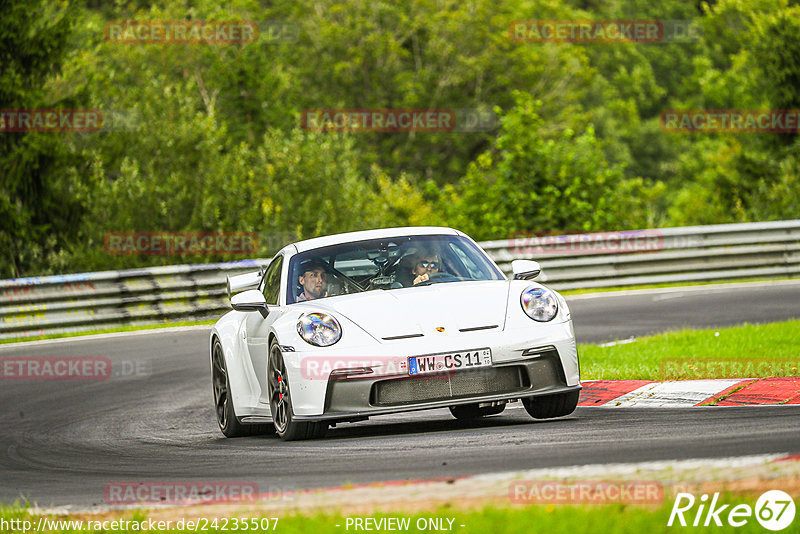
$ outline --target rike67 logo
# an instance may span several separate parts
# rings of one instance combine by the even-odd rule
[[[728,525],[734,527],[740,527],[746,525],[753,517],[763,528],[773,531],[782,531],[792,524],[796,511],[795,504],[791,496],[781,490],[771,490],[762,494],[758,499],[754,508],[747,504],[740,504],[733,506],[719,503],[719,493],[714,493],[709,503],[709,495],[703,494],[698,500],[691,493],[678,493],[666,526],[678,525],[695,527],[702,526],[707,527]]]

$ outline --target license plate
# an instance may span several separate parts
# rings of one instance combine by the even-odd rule
[[[409,374],[413,375],[442,372],[463,369],[468,369],[487,366],[491,366],[491,350],[487,348],[461,352],[409,357]]]

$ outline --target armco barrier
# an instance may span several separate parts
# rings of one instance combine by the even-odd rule
[[[480,243],[507,274],[513,259],[536,259],[543,268],[539,279],[557,289],[589,288],[683,281],[708,281],[749,277],[772,278],[800,276],[800,220],[690,227],[546,237],[520,237]],[[20,338],[125,325],[151,324],[159,322],[213,319],[230,309],[224,277],[255,270],[269,262],[268,258],[227,263],[185,265],[118,271],[0,280],[0,338]]]
[[[185,265],[55,276],[0,280],[0,339],[26,337],[80,331],[117,326],[151,324],[161,322],[201,320],[211,319],[230,309],[224,277],[255,270],[270,261],[266,259],[211,264]]]
[[[482,242],[482,246],[506,273],[510,272],[510,262],[515,259],[536,259],[542,267],[542,275],[537,279],[559,290],[582,288],[595,288],[683,281],[707,281],[752,277],[765,278],[790,277],[800,274],[800,220],[672,228],[635,231],[536,238],[519,237],[501,241]]]

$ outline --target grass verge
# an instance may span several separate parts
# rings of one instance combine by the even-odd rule
[[[800,319],[785,322],[699,330],[684,330],[640,338],[632,342],[607,346],[592,344],[579,345],[579,353],[581,361],[581,376],[582,380],[615,379],[663,380],[714,378],[755,378],[777,376],[800,376]]]
[[[260,532],[274,531],[283,534],[305,533],[328,534],[372,530],[380,532],[395,530],[410,532],[426,532],[440,530],[461,533],[525,534],[544,532],[551,534],[578,534],[586,532],[601,532],[605,534],[635,534],[670,532],[683,529],[679,526],[667,527],[673,501],[669,497],[664,504],[647,507],[620,504],[575,506],[567,505],[538,505],[523,507],[485,507],[478,510],[466,511],[443,507],[432,513],[414,514],[377,514],[357,517],[378,521],[382,518],[397,518],[408,528],[383,529],[375,528],[357,528],[341,514],[291,515],[279,517],[276,524],[274,518],[269,520],[269,529],[256,529]],[[73,522],[69,527],[64,517],[50,517],[50,521],[61,520],[61,524],[48,523],[49,527],[35,532],[94,532],[101,530],[109,532],[196,532],[190,528],[175,529],[176,519],[165,529],[115,528],[108,522],[104,528],[87,528],[88,522],[105,521],[82,515],[83,529]],[[735,528],[728,525],[705,527],[689,527],[692,532],[703,533],[709,532],[720,533],[734,532],[744,534],[765,531],[754,517],[750,517],[744,526]],[[18,507],[5,507],[0,510],[0,517],[7,527],[11,520],[27,520],[36,524],[40,516],[28,514],[26,510]],[[217,528],[213,528],[212,518],[208,518],[198,532],[222,532],[223,520],[218,521]],[[121,517],[129,521],[147,522],[146,512],[139,511]],[[756,502],[725,494],[723,503],[744,503],[752,507]],[[686,515],[690,525],[697,507]],[[3,528],[3,532],[22,532],[24,531]],[[233,528],[230,520],[226,522],[228,531]]]

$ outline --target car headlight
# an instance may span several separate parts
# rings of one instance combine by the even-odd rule
[[[341,338],[342,330],[340,325],[334,317],[320,312],[303,314],[298,320],[297,327],[298,334],[307,342],[313,345],[323,347],[333,345]]]
[[[544,288],[538,287],[528,287],[521,293],[520,300],[523,309],[529,317],[539,322],[546,322],[552,320],[556,315],[558,311],[558,303],[554,294],[550,291]]]

